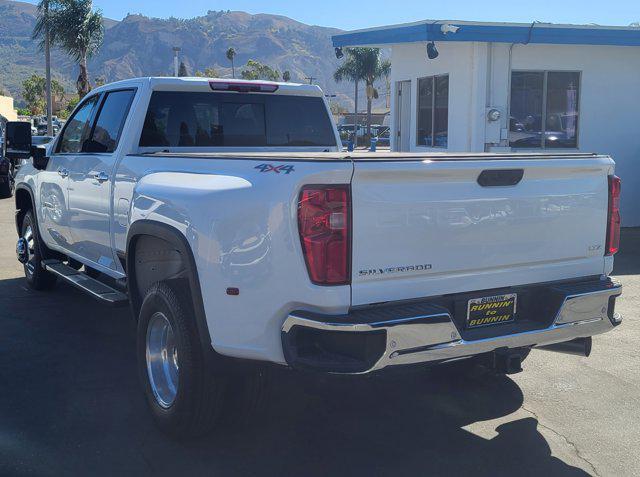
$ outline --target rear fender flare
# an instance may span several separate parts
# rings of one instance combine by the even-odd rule
[[[186,277],[189,283],[190,295],[195,316],[194,316],[202,348],[207,356],[212,357],[215,353],[211,345],[211,337],[207,323],[206,318],[196,264],[191,248],[185,236],[177,228],[158,221],[144,219],[134,222],[130,227],[127,235],[126,248],[126,263],[127,285],[133,315],[137,319],[142,303],[143,297],[137,288],[135,260],[136,241],[142,236],[152,236],[167,242],[176,248],[182,258],[186,272]]]

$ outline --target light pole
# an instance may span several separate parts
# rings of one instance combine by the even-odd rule
[[[178,54],[181,50],[181,48],[176,46],[173,47],[174,57],[174,76],[177,77],[179,76],[179,67]]]

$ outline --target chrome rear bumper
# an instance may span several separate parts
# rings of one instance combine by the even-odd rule
[[[357,374],[370,372],[391,366],[439,361],[443,362],[503,349],[532,347],[552,344],[595,335],[609,331],[622,322],[622,317],[614,311],[615,298],[623,292],[620,284],[607,279],[592,282],[563,285],[560,289],[564,294],[550,325],[542,328],[478,339],[465,339],[448,308],[428,303],[414,303],[404,306],[376,307],[338,316],[325,316],[305,311],[292,312],[282,326],[283,347],[288,364],[294,367],[338,373]],[[350,352],[350,342],[359,348],[358,352]],[[326,350],[337,344],[339,353]]]

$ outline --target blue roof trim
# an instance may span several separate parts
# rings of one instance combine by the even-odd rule
[[[342,47],[366,45],[378,45],[427,41],[478,42],[531,43],[546,44],[572,44],[626,46],[640,46],[640,28],[634,29],[595,28],[555,27],[540,25],[534,25],[532,31],[529,26],[501,25],[477,25],[443,21],[438,23],[416,24],[353,32],[336,35],[332,37],[334,47]],[[439,28],[444,22],[461,27],[456,33],[444,35]]]

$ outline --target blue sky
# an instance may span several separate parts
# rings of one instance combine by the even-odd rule
[[[640,0],[611,0],[607,1],[579,0],[520,0],[446,0],[442,1],[408,0],[373,0],[365,1],[333,0],[261,1],[251,0],[94,0],[94,4],[103,10],[105,16],[120,20],[128,13],[141,13],[148,16],[188,18],[204,14],[208,10],[240,10],[252,13],[269,13],[285,15],[305,23],[348,29],[353,29],[428,19],[443,19],[530,22],[536,20],[545,22],[614,25],[627,25],[633,22],[640,22]]]

